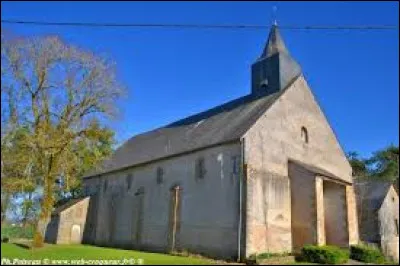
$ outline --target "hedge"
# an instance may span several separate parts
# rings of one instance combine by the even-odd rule
[[[308,262],[326,264],[341,264],[346,263],[349,259],[349,252],[347,249],[343,249],[336,246],[319,246],[307,245],[302,248],[301,253],[301,259]]]
[[[350,247],[350,255],[351,259],[352,259],[368,263],[384,263],[385,261],[384,255],[382,253],[379,249],[372,247],[364,245],[354,245]]]
[[[12,239],[22,238],[27,239],[32,239],[34,234],[34,227],[33,225],[29,225],[24,228],[24,227],[19,226],[3,225],[1,229],[1,239],[7,238]]]

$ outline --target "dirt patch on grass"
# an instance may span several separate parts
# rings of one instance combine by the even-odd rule
[[[283,265],[292,264],[296,262],[294,256],[276,256],[278,257],[273,257],[265,259],[257,260],[257,263],[260,265]]]

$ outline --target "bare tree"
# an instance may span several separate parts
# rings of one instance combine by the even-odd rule
[[[82,163],[82,157],[76,147],[96,143],[106,136],[110,136],[110,130],[102,125],[106,119],[110,118],[114,113],[115,102],[123,91],[123,87],[116,79],[115,65],[107,59],[97,56],[92,53],[67,44],[55,36],[31,38],[6,38],[2,35],[1,62],[1,83],[2,101],[7,102],[8,106],[2,113],[2,124],[6,125],[7,130],[2,133],[2,145],[4,139],[11,139],[12,147],[18,147],[17,151],[9,149],[11,153],[2,158],[2,172],[3,164],[17,166],[18,171],[13,180],[30,180],[35,184],[40,184],[43,188],[43,197],[41,203],[40,219],[45,221],[49,219],[55,202],[56,180],[62,177],[67,188],[77,180],[77,166]],[[37,232],[43,235],[45,229],[38,226]],[[17,143],[14,139],[15,132],[20,132]]]

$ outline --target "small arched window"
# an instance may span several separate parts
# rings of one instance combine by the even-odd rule
[[[309,142],[309,138],[307,129],[303,126],[301,129],[301,137],[304,143],[308,143]]]

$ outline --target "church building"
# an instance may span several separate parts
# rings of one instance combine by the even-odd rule
[[[205,111],[151,131],[132,137],[116,150],[112,157],[82,179],[87,196],[54,213],[47,229],[46,239],[54,243],[79,242],[101,246],[163,252],[184,250],[217,258],[244,258],[256,253],[267,252],[273,253],[297,251],[307,244],[347,246],[358,242],[358,227],[355,197],[352,180],[352,169],[333,131],[312,92],[302,72],[300,65],[293,59],[284,43],[277,26],[273,24],[264,50],[251,67],[251,90],[249,94]]]

